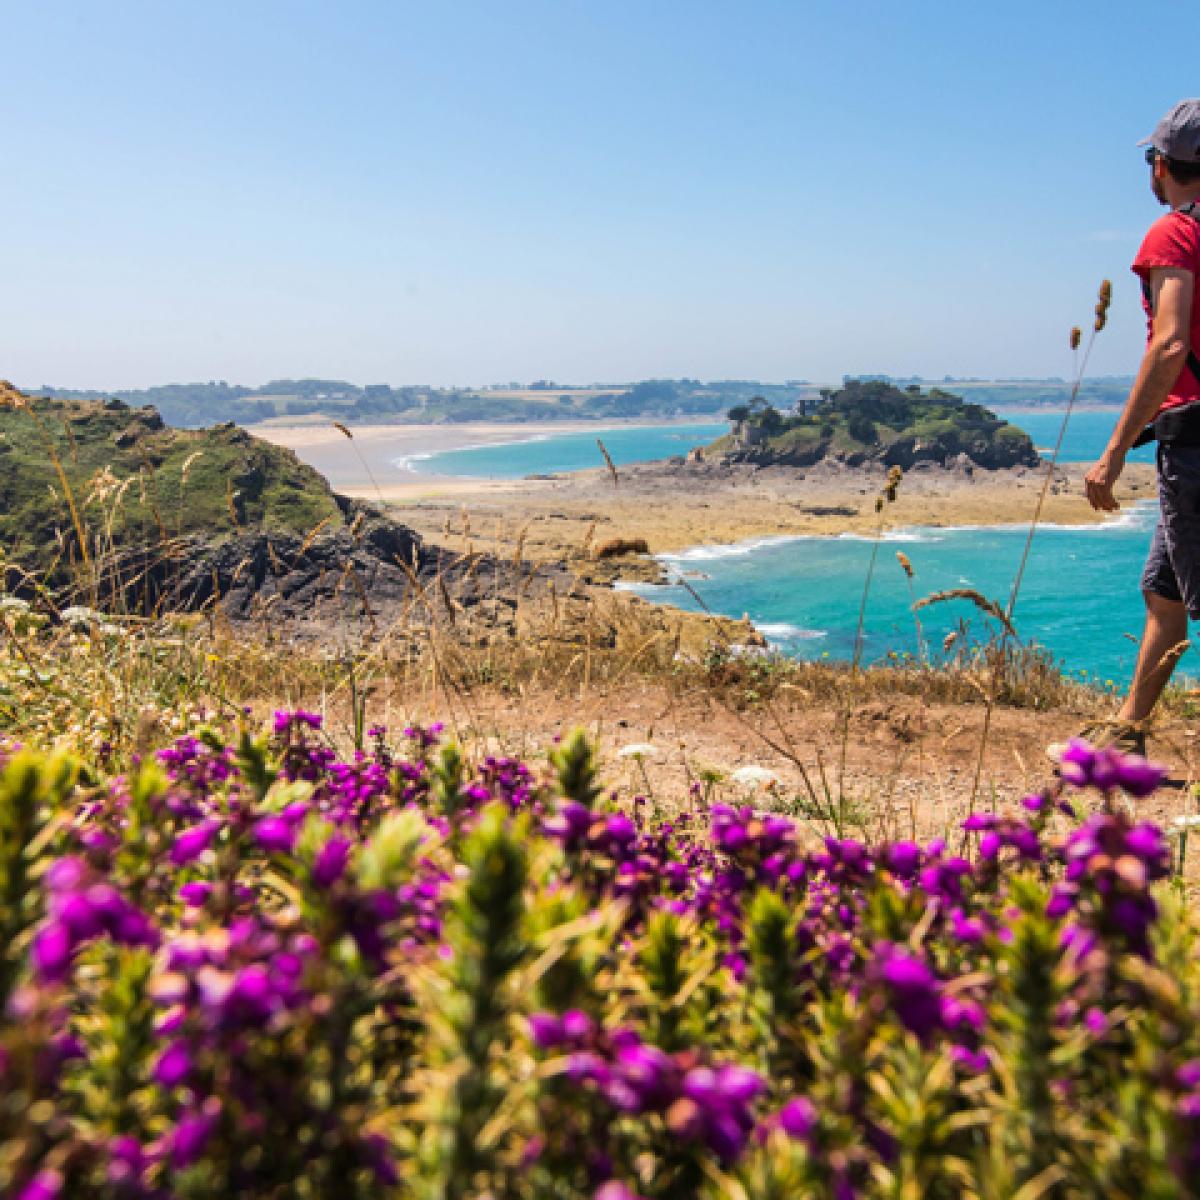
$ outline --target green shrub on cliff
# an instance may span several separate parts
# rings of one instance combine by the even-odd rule
[[[824,395],[821,403],[787,416],[770,407],[743,406],[730,418],[738,421],[736,430],[712,445],[709,452],[763,464],[809,465],[828,457],[854,463],[873,461],[907,468],[920,461],[948,465],[963,455],[979,466],[995,468],[1037,464],[1037,455],[1028,435],[982,406],[935,388],[926,393],[915,387],[901,389],[883,381],[849,381],[841,390]]]
[[[38,575],[60,574],[66,565],[134,546],[143,548],[195,533],[218,537],[248,526],[304,534],[321,524],[326,530],[343,522],[342,512],[323,478],[289,452],[261,441],[230,425],[186,431],[166,427],[154,409],[131,409],[119,402],[97,403],[30,398],[0,386],[0,552],[6,560]]]

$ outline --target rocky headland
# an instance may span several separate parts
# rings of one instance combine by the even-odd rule
[[[857,468],[874,464],[908,470],[920,464],[948,467],[978,467],[989,471],[1038,465],[1039,457],[1028,434],[981,406],[936,388],[927,392],[916,386],[904,390],[889,383],[849,381],[840,391],[823,390],[821,401],[787,415],[766,404],[742,405],[729,412],[735,423],[733,431],[702,453],[702,457],[757,465],[806,467],[829,461]]]
[[[326,634],[345,623],[387,623],[417,606],[503,619],[518,585],[528,588],[555,576],[544,568],[538,581],[526,580],[518,563],[444,549],[370,504],[333,493],[324,478],[289,451],[263,441],[230,424],[195,431],[169,428],[153,408],[131,409],[121,402],[54,401],[25,395],[0,383],[0,590],[59,612],[83,605],[145,617],[171,612],[218,612],[231,621],[266,621],[292,632]]]

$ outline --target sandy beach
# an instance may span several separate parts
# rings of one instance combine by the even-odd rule
[[[411,466],[413,458],[446,450],[579,431],[602,433],[605,427],[579,421],[532,425],[465,424],[460,426],[357,426],[349,439],[334,426],[264,426],[251,431],[295,452],[323,473],[339,492],[385,503],[400,519],[431,539],[457,547],[510,552],[519,539],[526,558],[543,561],[587,558],[592,547],[611,538],[645,538],[652,554],[669,553],[704,544],[726,544],[763,537],[873,531],[879,523],[874,504],[885,477],[882,469],[848,469],[832,463],[806,468],[656,463],[619,468],[616,481],[603,469],[537,479],[482,480],[422,473]],[[1046,467],[993,471],[919,467],[905,475],[895,504],[886,506],[883,517],[888,526],[1002,525],[1029,522],[1045,480]],[[1058,466],[1041,514],[1044,522],[1088,525],[1107,518],[1093,511],[1082,496],[1083,463]],[[1117,491],[1125,504],[1154,497],[1153,468],[1136,464],[1128,468]],[[657,570],[645,560],[623,560],[620,575],[643,578]]]
[[[274,444],[295,451],[300,458],[326,476],[332,486],[343,494],[395,504],[410,504],[429,499],[483,497],[527,491],[537,480],[479,480],[414,469],[413,462],[428,456],[449,451],[576,433],[602,434],[607,430],[645,425],[659,427],[672,423],[658,418],[653,421],[564,421],[513,423],[466,423],[450,425],[354,425],[348,437],[343,428],[328,422],[290,425],[271,423],[248,426],[248,432]]]

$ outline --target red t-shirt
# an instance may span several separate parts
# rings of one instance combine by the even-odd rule
[[[1145,237],[1131,268],[1143,281],[1148,281],[1150,269],[1157,267],[1181,268],[1193,272],[1195,292],[1193,299],[1191,337],[1191,349],[1200,356],[1200,221],[1188,215],[1172,212],[1163,216],[1153,224]],[[1186,364],[1161,409],[1164,410],[1200,400],[1200,382]],[[1148,321],[1148,337],[1152,331],[1153,317],[1149,303],[1142,297]]]

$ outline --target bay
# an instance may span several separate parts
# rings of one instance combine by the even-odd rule
[[[678,582],[666,586],[636,585],[630,589],[653,601],[737,617],[747,613],[773,646],[795,658],[853,658],[860,606],[874,547],[867,537],[844,535],[836,537],[797,537],[754,541],[732,546],[700,547],[661,559]],[[1070,675],[1109,687],[1120,687],[1131,677],[1144,612],[1138,582],[1156,512],[1154,503],[1141,503],[1119,518],[1096,526],[1042,526],[1036,532],[1013,619],[1021,641],[1038,643]],[[998,629],[968,600],[955,600],[912,611],[915,600],[951,589],[973,589],[1006,607],[1027,538],[1027,526],[895,529],[887,532],[878,546],[863,624],[863,662],[879,662],[891,655],[940,656],[944,638],[966,622],[968,643],[983,643]],[[898,550],[908,557],[916,575],[910,582],[896,556]]]
[[[404,459],[404,465],[415,471],[476,478],[518,479],[533,475],[562,473],[604,467],[605,462],[597,441],[601,441],[616,466],[686,455],[694,447],[710,443],[730,430],[727,421],[716,422],[598,427],[593,431],[541,435],[521,441],[471,447]]]
[[[671,572],[687,581],[664,586],[640,585],[631,588],[651,601],[752,619],[781,653],[803,658],[850,659],[854,653],[858,614],[872,551],[871,541],[850,535],[758,540],[734,546],[700,547],[662,559]],[[1101,525],[1043,526],[1036,532],[1014,619],[1021,640],[1038,644],[1071,675],[1114,688],[1123,687],[1132,674],[1143,615],[1139,578],[1157,508],[1146,502]],[[971,602],[957,600],[921,609],[919,629],[911,604],[918,598],[951,589],[972,588],[1005,606],[1026,543],[1026,525],[958,528],[914,528],[889,531],[879,548],[863,624],[863,661],[883,661],[890,655],[939,654],[945,637],[966,623],[968,639],[983,641],[995,630]],[[481,477],[516,478],[603,466],[595,438],[600,437],[617,465],[672,456],[712,440],[727,429],[726,423],[631,427],[540,437],[531,441],[446,452],[412,464],[416,469]],[[1062,462],[1091,462],[1102,452],[1118,416],[1116,409],[1072,411],[1059,457]],[[1061,409],[998,409],[997,414],[1026,430],[1043,454],[1052,450],[1063,422]],[[911,585],[896,558],[897,549],[908,555],[916,573]],[[1153,462],[1152,446],[1131,454],[1132,461]]]

